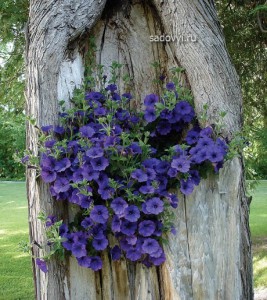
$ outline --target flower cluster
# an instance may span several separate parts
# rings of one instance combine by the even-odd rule
[[[153,265],[158,266],[166,260],[162,244],[164,234],[171,232],[175,233],[171,220],[172,212],[178,205],[177,191],[170,192],[178,188],[182,194],[189,195],[200,181],[203,168],[212,167],[216,172],[222,167],[228,146],[222,138],[216,138],[211,127],[201,128],[196,120],[194,109],[188,101],[180,99],[174,83],[168,82],[163,97],[153,94],[147,95],[144,100],[144,111],[138,112],[131,108],[132,95],[128,92],[120,95],[115,84],[110,84],[99,92],[90,90],[85,95],[85,99],[73,109],[60,114],[61,126],[43,126],[42,130],[45,137],[40,162],[42,180],[50,184],[51,195],[57,200],[65,200],[81,208],[72,223],[64,222],[59,229],[63,247],[76,257],[80,266],[90,268],[96,271],[102,268],[101,251],[108,249],[113,260],[118,260],[122,257],[134,262],[138,261],[149,267]],[[47,219],[46,226],[51,226],[57,221],[51,216]]]

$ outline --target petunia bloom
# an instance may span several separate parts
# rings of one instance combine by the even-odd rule
[[[136,222],[140,217],[140,212],[137,206],[133,205],[128,206],[125,210],[125,219],[131,222]]]
[[[151,199],[150,199],[145,202],[146,206],[146,210],[149,214],[153,214],[157,215],[164,211],[164,204],[162,200],[160,200],[160,198],[155,197]]]
[[[49,272],[48,271],[47,265],[45,261],[38,258],[36,260],[36,264],[40,269],[42,271],[45,273]]]
[[[106,223],[109,217],[109,215],[108,211],[106,207],[102,205],[95,205],[90,214],[90,217],[94,222],[102,224]]]
[[[149,220],[144,220],[146,221],[142,221],[139,225],[139,232],[142,236],[147,237],[151,236],[154,232],[156,228],[155,223],[153,221]]]

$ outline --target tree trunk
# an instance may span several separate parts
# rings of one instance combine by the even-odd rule
[[[241,129],[242,99],[237,75],[231,63],[217,17],[213,1],[163,0],[139,1],[119,0],[113,1],[75,0],[31,0],[26,52],[27,72],[27,114],[36,118],[38,126],[57,123],[58,101],[64,99],[68,104],[75,87],[82,83],[83,73],[83,58],[87,35],[95,35],[98,51],[96,57],[99,63],[108,66],[115,60],[126,65],[122,72],[127,71],[133,79],[132,86],[140,105],[144,95],[158,90],[151,81],[155,76],[155,70],[150,63],[159,60],[161,70],[167,74],[170,67],[181,66],[186,69],[186,77],[182,79],[192,89],[197,113],[201,113],[203,104],[209,103],[209,122],[213,123],[215,115],[222,111],[227,111],[225,134],[231,137],[232,133]],[[70,258],[64,264],[53,259],[48,265],[49,271],[46,275],[38,270],[33,261],[37,299],[59,300],[64,299],[78,300],[89,299],[141,299],[177,299],[186,300],[195,299],[212,300],[253,299],[250,233],[248,225],[248,204],[244,192],[244,184],[242,160],[236,158],[226,163],[219,176],[204,179],[191,197],[180,199],[175,221],[177,236],[169,237],[169,245],[165,247],[167,261],[163,266],[148,269],[138,264],[131,264],[125,261],[112,263],[107,253],[103,258],[104,264],[103,269],[96,273],[78,266],[74,259]],[[40,211],[61,217],[69,214],[65,203],[55,203],[49,194],[47,186],[37,179],[35,170],[29,170],[27,178],[31,240],[39,243],[43,241],[44,229],[37,217]],[[27,125],[27,137],[28,148],[36,154],[38,134],[33,126]],[[151,42],[149,37],[162,34],[177,36],[177,40],[173,42]],[[33,255],[42,254],[37,246],[33,246]]]

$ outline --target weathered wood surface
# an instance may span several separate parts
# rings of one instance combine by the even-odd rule
[[[95,35],[99,51],[96,56],[98,62],[107,66],[114,60],[125,63],[123,72],[127,71],[133,78],[132,87],[140,103],[145,94],[153,92],[156,88],[151,82],[156,73],[149,63],[160,60],[162,70],[167,73],[169,68],[178,65],[186,68],[186,82],[190,85],[194,95],[197,112],[200,113],[204,102],[211,107],[209,117],[211,124],[215,115],[222,111],[228,111],[226,132],[229,136],[241,127],[241,96],[237,75],[230,61],[212,1],[189,1],[185,0],[171,1],[162,0],[146,1],[101,1],[86,0],[43,1],[32,0],[31,4],[28,34],[27,65],[27,113],[36,117],[39,126],[57,122],[58,100],[69,101],[74,87],[81,85],[83,73],[83,47],[84,33],[89,32]],[[111,263],[108,255],[103,257],[105,262],[103,270],[95,274],[79,267],[72,257],[64,266],[53,260],[49,265],[49,272],[45,275],[35,268],[37,299],[68,299],[72,300],[95,299],[141,299],[164,299],[169,300],[212,299],[252,299],[252,277],[250,243],[248,224],[248,206],[244,195],[242,162],[237,158],[226,164],[220,175],[203,181],[190,198],[180,200],[176,218],[177,236],[170,236],[170,245],[166,247],[167,261],[162,267],[147,269],[141,266],[122,262]],[[51,200],[46,186],[35,178],[35,171],[28,172],[28,191],[31,239],[42,242],[43,228],[36,217],[41,210],[61,216],[69,214],[65,204],[56,204]],[[197,42],[150,43],[150,35],[170,34],[186,37],[190,34],[197,37]],[[33,127],[28,126],[28,147],[37,153],[37,133]],[[33,252],[38,255],[39,251],[38,247],[34,247]]]

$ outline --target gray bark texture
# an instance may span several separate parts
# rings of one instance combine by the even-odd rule
[[[231,137],[233,132],[241,129],[242,98],[237,75],[228,55],[213,1],[195,0],[108,1],[100,0],[31,0],[27,40],[26,58],[27,68],[27,114],[36,118],[38,126],[56,124],[58,120],[58,100],[64,100],[69,103],[73,90],[82,83],[83,73],[83,59],[86,48],[86,41],[89,35],[95,35],[98,51],[95,58],[100,63],[108,67],[114,60],[124,64],[123,73],[128,72],[133,79],[131,89],[136,95],[136,107],[140,106],[144,95],[154,92],[158,88],[151,83],[156,73],[150,62],[159,61],[161,70],[167,74],[170,67],[181,66],[186,69],[186,76],[180,80],[190,87],[193,93],[197,114],[200,114],[206,102],[209,106],[209,123],[213,123],[216,115],[227,110],[225,135]],[[251,247],[248,223],[248,203],[244,191],[243,165],[239,157],[227,162],[219,175],[203,180],[192,196],[180,199],[175,222],[178,235],[169,237],[169,245],[165,247],[167,262],[161,267],[148,269],[138,264],[131,264],[125,261],[111,262],[108,254],[103,255],[104,265],[102,270],[96,273],[78,266],[74,258],[70,258],[64,263],[53,260],[48,264],[49,272],[44,274],[33,264],[37,299],[59,300],[63,299],[78,300],[88,299],[143,300],[155,299],[178,300],[220,300],[253,299]],[[29,219],[31,240],[41,244],[44,238],[44,227],[37,218],[40,211],[50,214],[56,214],[59,218],[68,216],[68,204],[53,201],[46,186],[36,176],[36,171],[31,169],[27,173],[27,181],[29,208]],[[27,146],[36,155],[38,134],[33,125],[27,125]],[[151,42],[149,37],[162,34],[177,36],[177,40],[173,42]],[[42,255],[41,249],[33,245],[33,254],[37,256]]]

